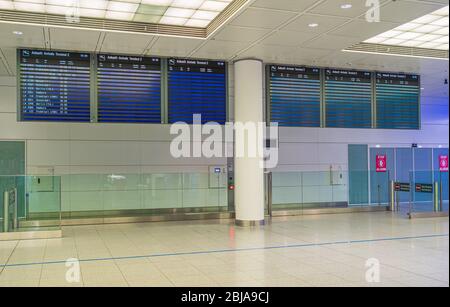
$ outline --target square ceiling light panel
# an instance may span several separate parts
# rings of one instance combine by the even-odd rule
[[[449,6],[448,6],[410,22],[402,25],[394,29],[381,34],[367,40],[364,43],[378,44],[396,46],[423,48],[449,51]]]
[[[192,27],[205,28],[222,12],[235,0],[123,0],[119,1],[101,0],[0,0],[0,10],[12,10],[46,14],[51,14],[116,20],[184,26]]]

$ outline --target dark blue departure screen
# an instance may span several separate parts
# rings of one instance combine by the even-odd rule
[[[226,63],[222,61],[192,60],[183,59],[168,59],[168,111],[169,123],[182,122],[192,124],[194,114],[201,114],[203,124],[209,122],[215,122],[223,125],[226,121],[227,93],[227,80]]]
[[[270,98],[270,117],[271,122],[277,122],[279,126],[300,127],[320,127],[321,111],[320,105],[321,99],[321,81],[319,68],[311,68],[290,66],[270,65],[270,76],[269,84]]]
[[[375,76],[377,76],[376,92],[377,128],[384,129],[420,129],[420,109],[420,76],[416,75],[389,73],[380,73]]]
[[[90,55],[86,53],[63,52],[55,51],[23,50],[19,50],[19,67],[21,119],[24,121],[57,121],[90,122]]]
[[[332,69],[325,69],[325,95],[326,117],[326,126],[333,128],[372,128],[372,80],[370,72]]]
[[[98,93],[98,122],[131,123],[161,123],[161,58],[115,55],[99,54],[97,67]]]

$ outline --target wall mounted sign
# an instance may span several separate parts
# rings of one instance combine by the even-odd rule
[[[448,172],[449,170],[449,160],[448,155],[443,155],[439,156],[439,166],[440,172]]]
[[[417,193],[433,193],[433,185],[431,184],[424,184],[418,183],[415,188]]]
[[[376,172],[387,172],[387,156],[385,155],[377,155],[376,158]]]
[[[397,192],[409,192],[411,191],[411,187],[410,183],[405,183],[397,182],[395,183],[394,184],[394,190]]]

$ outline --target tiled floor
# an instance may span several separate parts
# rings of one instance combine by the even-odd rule
[[[449,287],[449,218],[416,220],[411,221],[393,216],[389,213],[363,213],[357,214],[278,218],[262,229],[244,229],[233,226],[230,222],[206,221],[70,227],[64,229],[64,239],[12,242],[0,242],[0,286],[444,286]],[[380,262],[381,283],[367,283],[366,278],[366,261],[373,258]],[[70,283],[66,281],[66,274],[71,267],[66,267],[66,259],[75,258],[80,260],[80,283]]]

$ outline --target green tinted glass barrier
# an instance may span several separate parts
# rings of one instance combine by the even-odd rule
[[[374,172],[362,171],[334,171],[312,172],[273,172],[271,176],[272,178],[272,210],[288,210],[290,209],[297,210],[327,208],[342,208],[366,206],[387,206],[389,202],[389,183],[390,173],[386,172],[381,177]],[[350,204],[349,183],[352,177],[366,178],[367,181],[376,179],[378,181],[372,186],[379,187],[374,190],[369,190],[369,186],[365,185],[365,189],[360,191],[352,191],[353,194],[370,195],[373,202]]]
[[[18,232],[48,230],[59,230],[61,223],[61,177],[55,176],[0,176],[0,193],[2,200],[0,204],[0,232]],[[43,218],[43,223],[34,223],[36,215]]]
[[[61,175],[61,209],[63,218],[103,217],[108,216],[127,216],[157,214],[165,214],[189,212],[223,212],[228,210],[228,193],[227,174],[191,173],[166,173],[134,174],[117,173],[113,174],[79,174]],[[46,216],[45,212],[51,213],[52,208],[41,204],[36,205],[41,202],[35,198],[35,202],[31,201],[30,214],[35,218],[41,218]],[[33,196],[42,199],[51,195],[40,194]],[[43,182],[38,186],[43,189],[51,183]]]
[[[449,212],[448,188],[449,189],[447,178],[448,174],[444,172],[440,173],[439,170],[423,170],[421,171],[410,172],[411,184],[412,189],[410,197],[412,200],[408,207],[406,204],[402,203],[401,209],[410,213],[419,213],[442,212]]]

